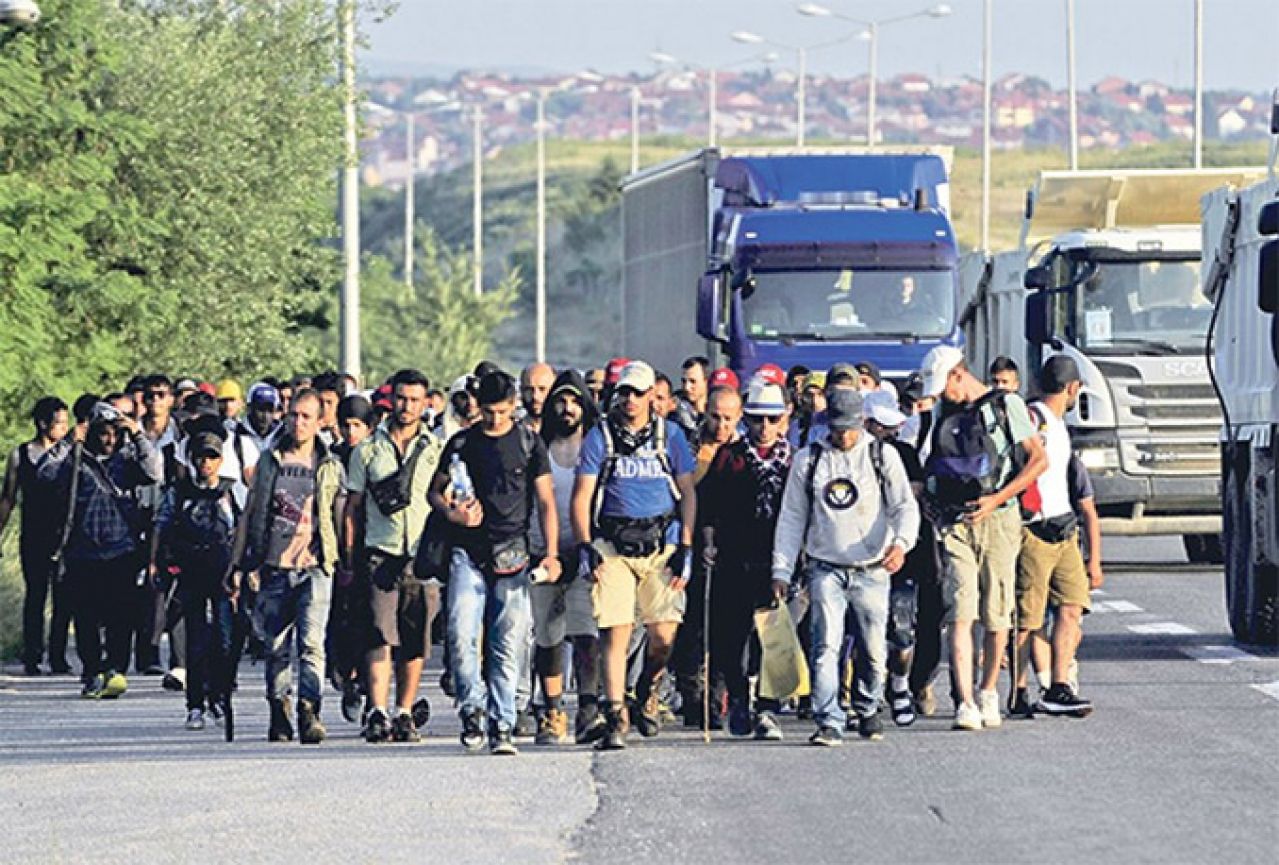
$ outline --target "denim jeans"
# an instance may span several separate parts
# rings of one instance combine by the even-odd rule
[[[261,583],[256,610],[267,653],[265,668],[267,696],[269,700],[282,699],[292,694],[291,650],[296,639],[299,667],[298,696],[320,707],[325,665],[325,632],[330,610],[333,580],[317,567],[295,572],[264,567],[261,571]]]
[[[811,606],[812,649],[814,657],[813,706],[814,718],[820,725],[842,727],[847,717],[839,705],[839,663],[846,613],[851,613],[856,649],[852,706],[859,717],[876,713],[885,681],[887,654],[886,633],[889,608],[890,576],[883,568],[840,568],[815,561],[809,570]]]
[[[463,549],[453,549],[448,586],[448,639],[454,680],[461,713],[467,714],[477,711],[487,714],[490,730],[513,731],[516,719],[516,692],[521,671],[529,665],[529,635],[531,627],[528,573],[492,579],[486,578]],[[482,677],[481,640],[485,648],[484,668],[489,680],[486,685]]]
[[[186,632],[186,697],[188,709],[203,708],[209,702],[220,700],[229,692],[234,673],[230,665],[234,615],[230,601],[222,588],[221,574],[184,571],[178,583]]]

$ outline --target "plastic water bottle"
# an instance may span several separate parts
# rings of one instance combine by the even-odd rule
[[[465,463],[460,460],[460,456],[454,452],[451,457],[449,469],[450,487],[454,501],[460,503],[473,499],[475,495],[474,487]]]

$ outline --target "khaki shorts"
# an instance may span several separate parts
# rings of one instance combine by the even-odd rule
[[[608,541],[597,540],[594,544],[604,558],[592,590],[594,615],[599,628],[603,629],[640,622],[644,625],[662,623],[682,623],[686,604],[685,592],[671,590],[664,571],[666,563],[675,548],[670,545],[647,557],[622,557]]]
[[[1009,630],[1012,626],[1012,615],[1015,602],[1015,575],[1022,534],[1020,515],[1015,505],[996,512],[976,526],[969,526],[962,523],[942,528],[938,533],[942,543],[944,564],[943,587],[949,623],[979,621],[988,630]]]
[[[1056,606],[1079,606],[1086,613],[1090,608],[1090,585],[1079,544],[1077,530],[1067,540],[1057,543],[1049,543],[1037,537],[1028,530],[1023,530],[1022,548],[1018,561],[1016,586],[1020,629],[1028,631],[1039,630],[1043,625],[1047,606],[1050,602]]]
[[[567,637],[597,636],[597,627],[594,615],[591,583],[579,577],[564,585],[562,577],[559,583],[533,584],[530,589],[535,644],[541,648],[553,648],[562,644]]]

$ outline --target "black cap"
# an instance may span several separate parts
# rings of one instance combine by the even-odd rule
[[[203,456],[212,456],[221,457],[223,452],[223,440],[214,432],[201,432],[192,436],[188,450],[192,458]]]

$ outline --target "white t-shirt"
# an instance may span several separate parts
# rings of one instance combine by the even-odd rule
[[[1068,476],[1072,450],[1070,436],[1064,420],[1058,417],[1042,402],[1034,402],[1032,406],[1032,420],[1036,421],[1048,458],[1048,467],[1038,479],[1037,484],[1041,499],[1041,518],[1047,519],[1072,513]]]

